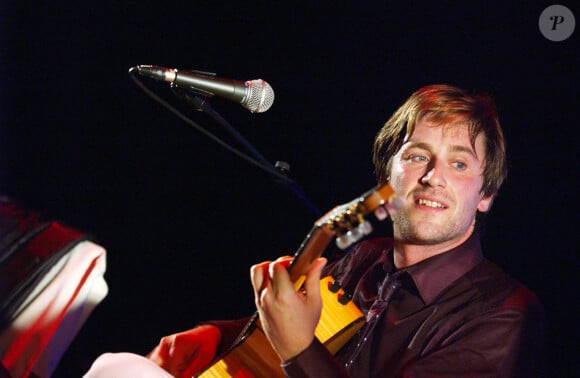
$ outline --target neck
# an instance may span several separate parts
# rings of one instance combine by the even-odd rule
[[[427,244],[423,244],[411,243],[396,237],[394,239],[394,263],[397,270],[405,268],[414,265],[431,257],[448,251],[462,244],[471,236],[474,231],[474,227],[471,227],[468,232],[460,238],[455,240],[431,245]]]

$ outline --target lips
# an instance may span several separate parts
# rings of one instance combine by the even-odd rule
[[[439,208],[444,208],[446,207],[442,204],[438,202],[424,199],[420,199],[416,202],[420,205],[423,205],[428,207]]]
[[[418,209],[422,209],[426,211],[432,210],[433,211],[441,211],[450,209],[455,202],[451,193],[441,188],[420,188],[416,187],[405,195],[408,204]]]

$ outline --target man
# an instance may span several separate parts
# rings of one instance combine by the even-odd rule
[[[488,211],[506,175],[505,142],[493,102],[487,96],[473,96],[453,86],[435,85],[419,89],[394,113],[377,135],[374,147],[374,166],[379,183],[389,182],[404,203],[400,208],[388,206],[393,228],[393,237],[360,242],[343,258],[325,267],[325,258],[317,259],[307,277],[302,291],[295,290],[288,273],[289,256],[255,265],[251,269],[251,278],[262,328],[281,361],[285,373],[291,377],[492,376],[540,376],[541,349],[544,330],[544,316],[542,307],[535,295],[482,256],[478,228],[482,215]],[[246,321],[209,323],[185,332],[163,338],[148,358],[175,376],[191,376],[230,346]],[[353,301],[367,316],[367,324],[333,357],[313,334],[322,310],[319,283],[321,274],[333,276],[352,297]]]

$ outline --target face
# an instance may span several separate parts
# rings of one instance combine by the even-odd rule
[[[393,158],[390,175],[390,183],[397,193],[406,200],[403,207],[395,211],[391,211],[395,239],[407,244],[441,246],[442,249],[448,249],[460,244],[469,237],[474,227],[476,211],[486,212],[491,205],[492,197],[483,197],[481,190],[483,182],[484,154],[484,137],[480,134],[475,140],[475,150],[471,145],[467,124],[458,123],[439,125],[433,122],[426,116],[419,120],[412,135],[408,138],[400,150]]]

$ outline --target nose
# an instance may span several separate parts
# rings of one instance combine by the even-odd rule
[[[421,179],[421,183],[434,187],[438,186],[442,187],[446,187],[446,181],[444,175],[444,169],[439,163],[435,162]]]

